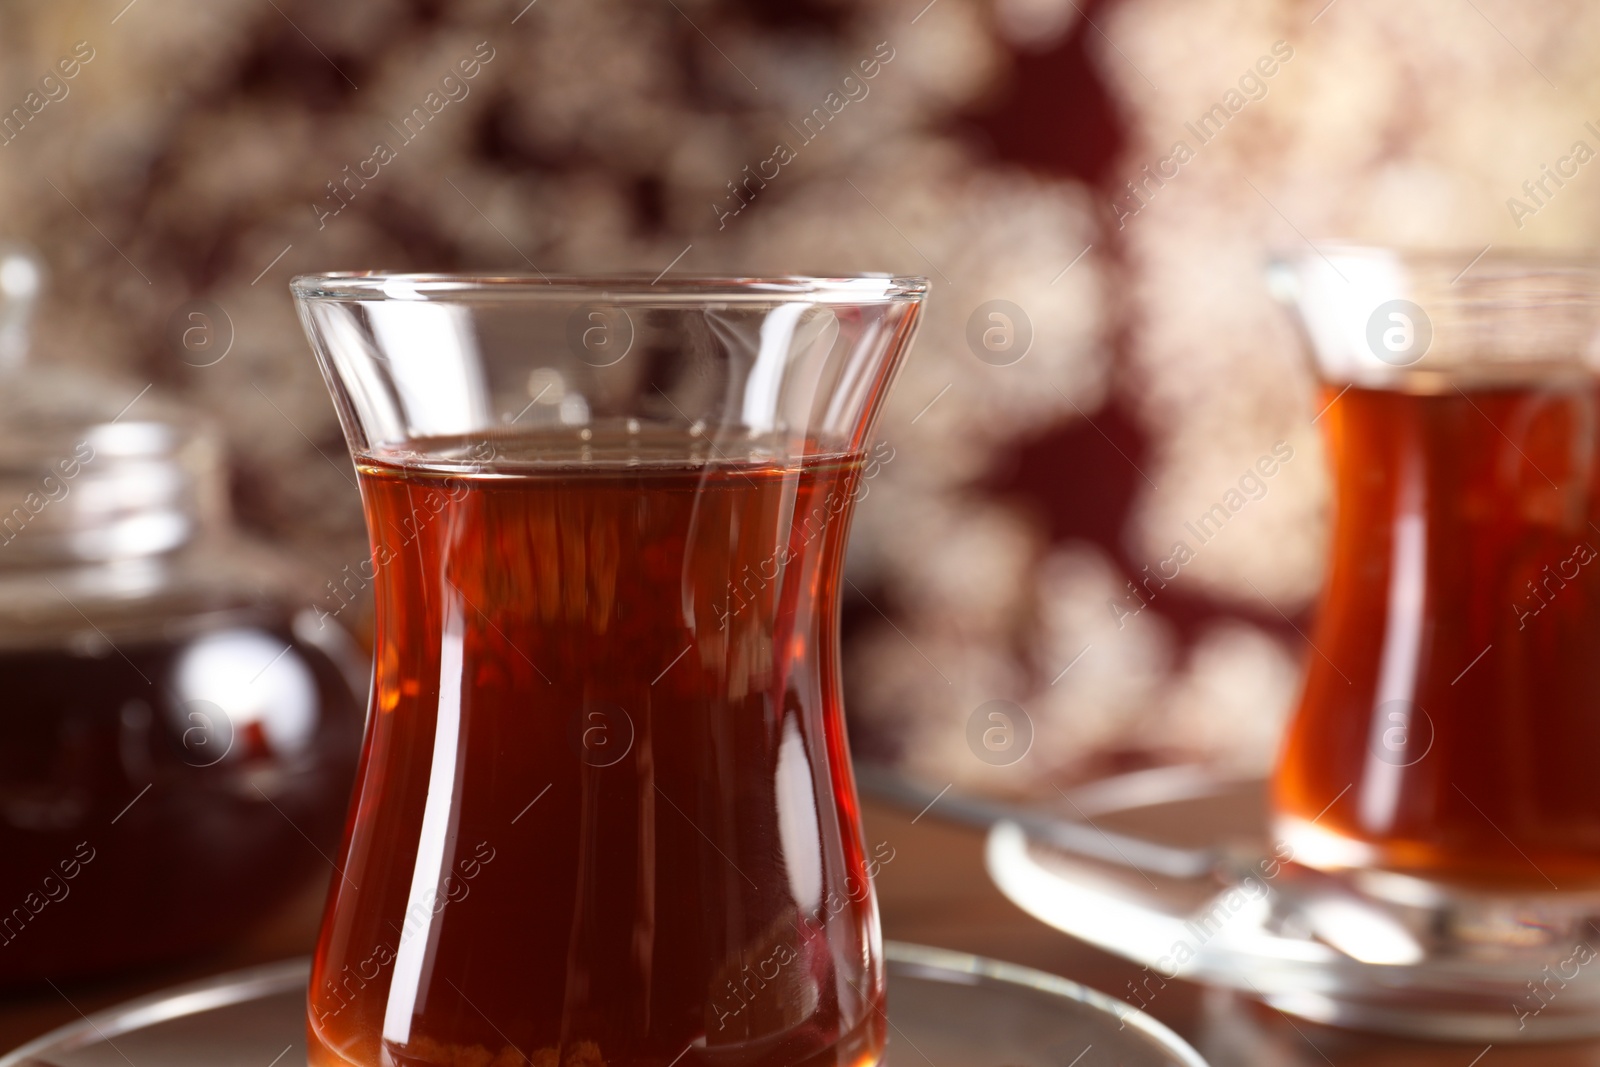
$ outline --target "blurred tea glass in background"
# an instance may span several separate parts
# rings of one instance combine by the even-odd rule
[[[1569,946],[1600,910],[1600,783],[1593,766],[1600,743],[1600,326],[1600,262],[1587,258],[1490,251],[1463,272],[1463,256],[1327,246],[1274,268],[1279,291],[1298,306],[1322,382],[1320,415],[1334,476],[1334,522],[1326,589],[1311,632],[1307,679],[1274,776],[1275,829],[1301,864],[1344,873],[1370,895],[1441,910],[1463,948]]]
[[[312,970],[308,1021],[313,1065],[659,1063],[860,1067],[880,1060],[887,1032],[877,912],[842,718],[838,628],[844,552],[856,499],[865,491],[874,422],[915,330],[926,281],[914,278],[661,279],[356,274],[297,277],[294,292],[356,461],[376,565],[375,678],[362,768]]]

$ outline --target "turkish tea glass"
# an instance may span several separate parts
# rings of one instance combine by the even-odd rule
[[[1274,277],[1298,309],[1322,382],[1317,418],[1332,463],[1334,512],[1329,569],[1315,626],[1303,696],[1288,731],[1273,780],[1274,830],[1298,864],[1338,874],[1363,894],[1395,905],[1429,951],[1481,957],[1524,952],[1564,959],[1577,944],[1600,943],[1588,922],[1600,914],[1600,524],[1600,261],[1535,253],[1417,254],[1377,248],[1329,247],[1277,266]]]
[[[853,503],[865,490],[872,425],[915,329],[926,282],[911,278],[664,279],[338,274],[295,278],[292,289],[354,456],[370,535],[376,608],[374,679],[362,763],[314,961],[308,1009],[311,1063],[328,1067],[868,1066],[882,1055],[884,981],[871,876],[880,860],[864,848],[841,713],[838,634],[840,575]]]

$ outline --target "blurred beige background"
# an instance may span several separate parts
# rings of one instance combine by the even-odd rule
[[[1580,3],[1174,0],[873,0],[856,4],[589,0],[315,3],[298,0],[74,0],[0,7],[0,234],[36,244],[53,272],[32,357],[184,398],[219,426],[234,462],[233,505],[255,534],[295,546],[330,584],[366,551],[336,423],[284,288],[296,271],[363,268],[677,272],[910,272],[933,279],[928,319],[879,432],[893,453],[860,509],[850,567],[859,594],[848,615],[849,700],[858,749],[939,788],[1049,795],[1051,784],[1162,760],[1203,759],[1246,770],[1266,765],[1298,682],[1302,627],[1320,582],[1324,488],[1312,383],[1290,325],[1260,281],[1267,252],[1335,237],[1460,248],[1463,269],[1486,245],[1592,246],[1600,219],[1600,173],[1575,146],[1600,152],[1600,8]],[[1238,487],[1250,500],[1149,606],[1131,615],[1128,583],[1169,555],[1185,524]],[[966,730],[974,710],[997,698],[1023,708],[1035,737],[1028,755],[1006,767],[974,758]],[[967,323],[987,300],[1020,306],[1034,337],[1023,359],[998,367],[968,348]],[[1258,457],[1286,452],[1274,477],[1240,487]],[[772,161],[781,142],[793,153],[771,180],[732,187]],[[184,337],[199,308],[210,332]]]

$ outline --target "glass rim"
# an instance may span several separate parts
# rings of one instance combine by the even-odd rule
[[[588,301],[612,304],[691,304],[708,301],[764,304],[805,303],[845,306],[922,301],[930,286],[927,277],[881,273],[831,276],[784,275],[765,277],[680,274],[667,277],[628,273],[582,275],[523,272],[484,273],[351,271],[300,274],[289,282],[293,296],[302,301],[401,300]]]
[[[1474,250],[1436,246],[1390,246],[1329,242],[1276,255],[1265,267],[1268,292],[1293,310],[1314,369],[1321,381],[1421,392],[1521,384],[1559,376],[1600,374],[1600,252],[1519,245],[1487,246]]]
[[[1384,259],[1412,268],[1443,271],[1466,280],[1484,266],[1514,269],[1600,272],[1600,249],[1568,248],[1492,244],[1480,247],[1445,245],[1386,245],[1341,239],[1328,238],[1313,242],[1308,240],[1299,245],[1281,245],[1268,248],[1266,266],[1293,266],[1304,261],[1329,258]]]

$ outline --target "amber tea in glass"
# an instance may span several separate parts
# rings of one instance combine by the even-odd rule
[[[1462,273],[1470,257],[1417,256],[1372,249],[1342,249],[1302,260],[1289,276],[1323,378],[1318,419],[1332,464],[1333,516],[1329,571],[1311,642],[1304,693],[1285,740],[1273,784],[1275,829],[1305,866],[1362,874],[1362,887],[1408,902],[1463,894],[1505,905],[1469,936],[1519,943],[1550,916],[1560,893],[1586,914],[1600,880],[1600,542],[1600,387],[1595,310],[1600,268],[1580,260],[1490,253]]]
[[[914,327],[923,283],[893,278],[661,281],[360,275],[297,279],[294,289],[355,456],[376,571],[375,677],[363,762],[314,964],[308,1010],[311,1062],[326,1067],[581,1067],[619,1065],[867,1067],[881,1057],[886,1027],[878,929],[841,716],[837,623],[843,552],[873,419]]]

